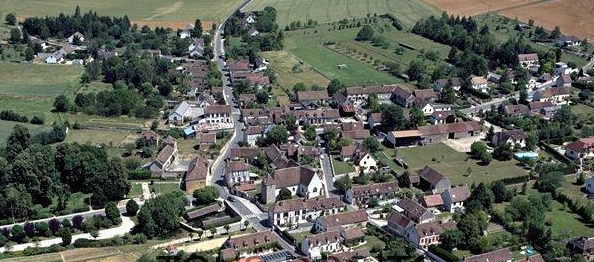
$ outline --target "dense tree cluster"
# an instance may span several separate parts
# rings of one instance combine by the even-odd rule
[[[242,41],[247,44],[240,46],[233,46],[227,54],[228,57],[235,58],[242,56],[248,56],[253,57],[256,52],[263,51],[281,50],[284,45],[284,34],[282,30],[280,30],[276,22],[277,12],[273,7],[267,6],[261,11],[254,12],[256,21],[251,27],[261,34],[251,36],[248,34],[250,27],[247,27],[243,24],[242,20],[246,14],[241,13],[239,11],[229,18],[225,25],[225,33],[234,36],[238,36],[242,37]]]
[[[50,37],[57,37],[61,38],[68,37],[76,32],[80,32],[88,39],[98,37],[102,37],[106,35],[117,39],[121,38],[125,32],[128,32],[131,26],[129,18],[126,16],[120,18],[116,17],[100,16],[95,12],[89,11],[88,13],[82,14],[80,9],[77,5],[74,15],[66,15],[62,13],[55,17],[48,16],[44,18],[32,17],[26,19],[23,23],[23,29],[30,34],[36,35],[46,39]]]
[[[108,202],[122,199],[129,189],[125,169],[121,160],[114,158],[109,158],[105,149],[89,145],[69,144],[61,144],[55,147],[42,145],[33,139],[26,128],[17,124],[7,141],[6,148],[0,157],[0,209],[9,211],[0,213],[0,220],[12,218],[18,220],[36,218],[43,206],[47,206],[57,201],[56,212],[63,209],[71,193],[80,192],[92,194],[91,199],[91,204],[101,206]]]
[[[148,237],[161,236],[171,233],[179,227],[180,217],[184,209],[187,199],[184,193],[180,191],[176,191],[166,194],[160,195],[153,199],[147,201],[141,208],[137,216],[138,220],[137,226],[137,230]]]
[[[488,61],[503,67],[514,67],[518,64],[517,55],[521,53],[529,53],[534,51],[529,45],[525,43],[523,37],[516,39],[511,38],[504,44],[498,45],[496,39],[490,32],[488,26],[484,26],[479,29],[475,20],[471,17],[459,17],[449,16],[444,12],[440,18],[434,16],[418,21],[413,28],[412,32],[433,40],[453,47],[448,57],[450,61],[460,68],[459,76],[466,77],[471,74],[480,75],[485,75],[488,69]]]
[[[556,144],[560,144],[570,138],[574,135],[574,127],[580,124],[577,119],[577,116],[572,112],[571,107],[567,106],[560,107],[554,117],[549,121],[533,116],[509,116],[505,114],[504,109],[505,105],[501,105],[497,108],[493,107],[490,111],[485,112],[485,119],[490,122],[497,125],[512,128],[518,128],[523,129],[525,132],[532,133],[528,136],[527,147],[532,148],[536,145],[537,139],[543,141]],[[503,158],[508,159],[507,154]]]

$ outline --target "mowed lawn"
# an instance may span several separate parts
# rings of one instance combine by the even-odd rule
[[[485,182],[489,182],[505,178],[522,176],[527,174],[528,172],[519,166],[517,160],[504,161],[493,160],[489,165],[485,166],[478,164],[479,161],[469,158],[467,154],[456,151],[444,144],[440,143],[441,144],[414,147],[410,148],[400,148],[396,150],[398,155],[404,158],[409,167],[409,171],[418,171],[427,165],[447,176],[455,185],[460,184],[465,184],[469,185],[473,183]],[[395,155],[395,149],[385,149],[384,153],[391,157]],[[466,176],[467,172],[470,167],[471,172],[471,176]],[[398,166],[397,171],[404,171]]]
[[[357,60],[332,50],[322,44],[329,41],[336,42],[349,41],[355,37],[359,29],[355,28],[336,31],[326,31],[325,26],[318,29],[312,29],[295,31],[286,33],[285,44],[287,50],[294,55],[323,74],[326,78],[330,79],[339,78],[346,86],[390,84],[403,81],[384,72],[377,71],[371,66],[365,64]],[[347,67],[339,68],[339,65],[343,65]]]
[[[99,1],[59,0],[46,1],[34,0],[0,0],[0,4],[4,13],[15,12],[19,18],[37,16],[56,15],[60,13],[70,14],[74,13],[75,7],[79,4],[82,12],[95,11],[100,15],[119,16],[128,15],[132,22],[138,22],[142,24],[156,25],[178,27],[182,27],[198,18],[210,22],[219,22],[241,4],[244,0],[144,0],[140,1],[134,0],[103,0]]]
[[[336,21],[346,18],[359,18],[364,17],[368,14],[381,14],[390,13],[394,15],[407,26],[412,26],[418,19],[430,16],[432,14],[440,14],[438,9],[422,1],[394,0],[255,0],[243,9],[246,10],[261,10],[268,6],[273,6],[277,11],[277,21],[282,27],[294,21],[307,21],[310,19],[315,20],[321,23]]]

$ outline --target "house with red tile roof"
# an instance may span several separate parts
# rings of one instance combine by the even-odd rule
[[[571,159],[580,164],[585,160],[594,158],[594,137],[590,137],[586,138],[583,138],[570,143],[564,146],[566,150],[564,155]]]

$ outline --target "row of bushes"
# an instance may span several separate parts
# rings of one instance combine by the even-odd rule
[[[93,248],[112,246],[118,246],[132,244],[144,244],[147,240],[147,236],[141,233],[133,235],[129,233],[125,233],[123,237],[117,236],[109,239],[93,240],[84,238],[78,239],[74,241],[73,246],[77,248],[90,248],[95,247]]]
[[[134,170],[128,171],[128,179],[135,180],[142,180],[151,179],[152,177],[152,175],[150,171],[145,169],[138,169]]]
[[[2,110],[0,113],[0,119],[8,121],[13,121],[25,123],[30,122],[31,124],[42,125],[46,122],[45,121],[42,117],[37,116],[33,116],[30,121],[26,115],[22,115],[17,113],[12,110]]]

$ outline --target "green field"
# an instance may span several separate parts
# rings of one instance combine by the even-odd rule
[[[290,102],[287,94],[284,89],[291,91],[291,87],[298,83],[303,83],[308,87],[314,85],[318,85],[322,87],[326,87],[330,81],[315,70],[309,65],[303,63],[293,55],[286,51],[282,50],[283,51],[273,51],[260,53],[269,62],[269,66],[277,75],[277,81],[278,85],[273,86],[273,92],[276,98],[281,104]],[[299,65],[300,70],[293,70],[294,65]]]
[[[172,182],[174,183],[156,183],[152,185],[148,185],[152,193],[153,191],[158,194],[163,194],[175,191],[176,190],[180,189],[180,187],[178,183],[176,182]]]
[[[346,174],[351,173],[355,171],[355,169],[352,163],[352,162],[342,162],[338,156],[332,156],[332,160],[334,172],[337,175]]]
[[[67,0],[44,1],[36,0],[0,0],[0,4],[4,13],[13,12],[20,18],[25,17],[36,16],[55,15],[61,12],[66,13],[73,13],[76,5],[80,5],[82,12],[86,12],[90,9],[101,15],[121,16],[127,14],[133,22],[138,22],[156,25],[160,24],[167,26],[177,23],[182,27],[198,18],[206,21],[219,22],[227,15],[243,2],[243,0],[147,0],[140,1],[128,0],[113,0],[91,1]]]
[[[84,68],[73,66],[51,65],[36,65],[12,63],[0,61],[0,95],[5,96],[5,95],[21,97],[51,97],[52,99],[56,96],[63,93],[68,90],[76,90],[79,80]]]
[[[318,31],[312,29],[304,30],[300,30],[286,33],[285,44],[287,50],[294,55],[323,74],[326,78],[330,79],[339,78],[346,86],[381,84],[388,84],[403,81],[384,72],[377,71],[372,67],[357,60],[334,51],[324,46],[323,43],[329,41],[339,42],[344,41],[349,41],[354,38],[358,30],[357,28],[326,32],[323,28]],[[338,65],[345,65],[345,68],[339,68]]]
[[[465,184],[469,185],[473,183],[488,182],[501,179],[526,175],[527,171],[520,167],[516,160],[506,161],[493,160],[488,166],[479,165],[477,160],[469,159],[467,154],[456,151],[444,144],[440,144],[397,149],[398,155],[403,157],[409,166],[409,171],[417,171],[427,165],[442,173],[448,177],[454,185],[459,184]],[[390,156],[394,156],[395,149],[385,149],[384,152]],[[470,177],[465,175],[470,167],[471,173]],[[397,171],[404,170],[398,166]]]
[[[374,26],[375,36],[382,36],[390,45],[382,47],[374,45],[370,42],[354,40],[360,28],[337,29],[335,25],[321,25],[311,28],[285,32],[285,49],[307,65],[312,67],[328,79],[338,78],[348,86],[357,85],[392,84],[404,81],[384,71],[381,65],[385,62],[394,62],[399,64],[404,71],[412,60],[425,60],[425,64],[430,69],[439,62],[446,58],[450,50],[449,46],[443,45],[403,30],[399,31],[388,23],[387,19],[380,19]],[[422,56],[424,51],[435,51],[439,55],[437,61],[429,61]],[[400,44],[411,46],[415,49],[401,48]],[[401,49],[402,53],[396,53],[396,49]]]
[[[407,26],[412,26],[418,19],[430,16],[432,14],[440,14],[438,9],[422,1],[396,0],[256,0],[246,6],[245,10],[261,10],[267,6],[273,6],[277,11],[277,21],[282,27],[294,21],[307,21],[310,19],[315,20],[321,23],[336,21],[346,18],[359,18],[364,17],[368,14],[381,14],[390,13],[394,15]]]

